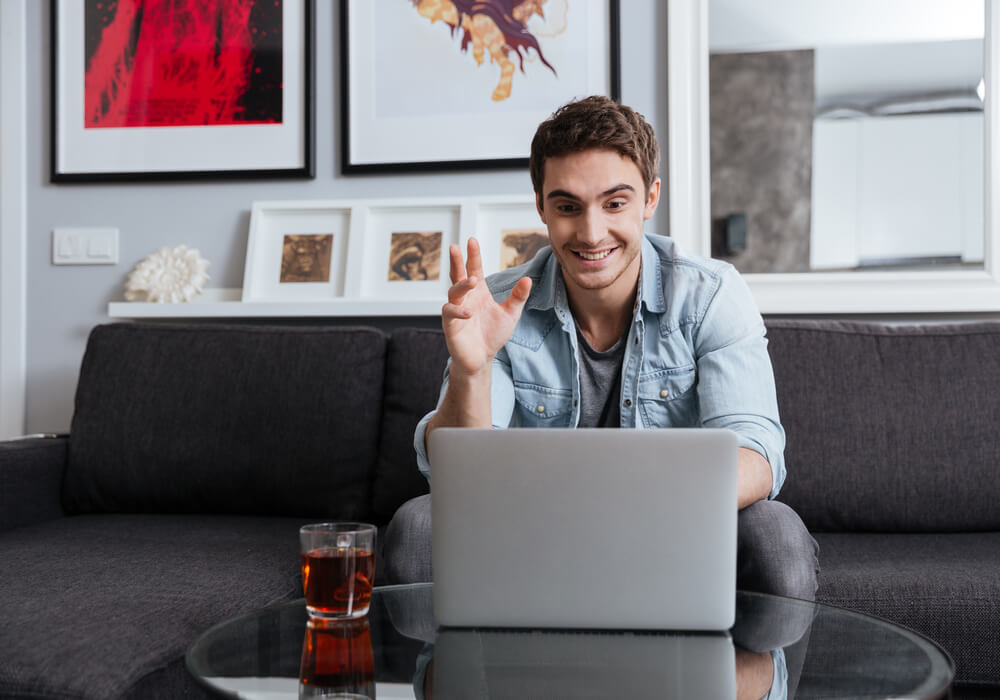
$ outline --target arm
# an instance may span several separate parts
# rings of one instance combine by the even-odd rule
[[[737,491],[738,509],[742,509],[758,501],[767,499],[773,488],[773,478],[771,466],[765,457],[755,450],[741,446],[738,450],[738,472]]]
[[[28,438],[0,442],[0,532],[14,528],[64,516],[61,502],[60,488],[66,461],[68,440],[64,437]]]
[[[782,687],[776,687],[776,681],[781,682],[781,670],[778,666],[778,662],[783,663],[784,658],[782,653],[780,660],[775,659],[772,651],[753,652],[737,647],[735,651],[735,665],[737,685],[737,700],[759,700],[772,697],[786,697]]]
[[[453,284],[448,293],[448,302],[442,307],[442,325],[450,357],[445,388],[437,410],[424,426],[425,436],[439,427],[492,427],[491,397],[494,362],[498,353],[510,338],[519,319],[531,287],[531,279],[520,279],[507,299],[500,304],[495,301],[487,286],[483,275],[481,255],[477,240],[471,238],[468,245],[468,261],[464,264],[459,246],[450,246],[450,276]]]
[[[738,505],[741,509],[763,498],[775,498],[785,477],[783,453],[785,438],[779,419],[775,387],[763,322],[748,288],[734,268],[723,271],[719,286],[701,319],[694,336],[698,370],[698,394],[703,426],[732,429],[739,438],[738,478]]]

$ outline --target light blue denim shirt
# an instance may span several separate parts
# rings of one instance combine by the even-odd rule
[[[786,476],[783,455],[785,436],[779,420],[773,375],[762,318],[744,281],[730,263],[684,254],[670,238],[646,233],[642,245],[639,291],[624,355],[620,399],[621,428],[709,427],[733,429],[741,445],[761,453],[770,464],[774,483],[769,498],[775,498]],[[493,427],[577,427],[580,411],[580,392],[577,335],[557,257],[547,247],[525,264],[488,277],[487,284],[498,302],[507,298],[516,282],[525,275],[532,279],[532,289],[514,333],[494,359],[491,393]],[[420,472],[429,475],[424,433],[433,411],[418,423],[414,440]],[[441,393],[443,399],[449,379],[446,368]]]

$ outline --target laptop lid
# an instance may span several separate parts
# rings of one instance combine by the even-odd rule
[[[432,552],[435,615],[440,625],[454,626],[700,630],[726,630],[734,623],[737,503],[737,438],[731,431],[710,429],[526,429],[437,429],[427,437],[431,464]]]

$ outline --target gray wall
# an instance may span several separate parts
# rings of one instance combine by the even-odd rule
[[[336,0],[317,0],[316,99],[317,103],[316,176],[314,180],[244,183],[223,181],[191,184],[53,185],[49,183],[50,2],[27,1],[29,97],[25,107],[28,117],[28,242],[27,261],[28,297],[26,426],[28,431],[67,431],[71,420],[73,394],[87,334],[94,325],[107,321],[107,302],[122,299],[124,278],[139,260],[160,247],[187,244],[198,248],[212,264],[210,287],[241,287],[250,207],[253,200],[453,195],[518,194],[532,191],[527,171],[345,177],[339,173],[339,17]],[[649,118],[664,145],[666,141],[666,3],[655,0],[626,0],[621,3],[622,49],[622,99]],[[115,266],[51,266],[51,230],[60,226],[111,226],[120,229],[120,263]],[[647,227],[654,232],[667,225],[665,206]]]
[[[710,54],[711,217],[713,221],[712,256],[728,260],[744,273],[799,272],[809,271],[812,165],[812,135],[814,112],[813,50]],[[727,256],[717,221],[736,211],[747,215],[747,247],[744,251]]]

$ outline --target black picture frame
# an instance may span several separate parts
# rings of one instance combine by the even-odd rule
[[[530,135],[524,139],[524,154],[513,157],[423,158],[412,160],[361,162],[352,150],[352,136],[359,130],[359,125],[351,122],[358,121],[368,125],[369,120],[352,117],[352,87],[360,81],[359,77],[352,74],[352,12],[350,7],[355,0],[341,0],[340,17],[341,146],[341,166],[343,174],[360,174],[497,169],[519,169],[528,167],[527,153],[530,142]],[[607,90],[602,92],[617,101],[621,99],[620,16],[620,0],[605,0],[607,11],[607,53],[608,59]],[[537,125],[560,105],[561,101],[537,112],[533,124]],[[413,13],[410,3],[401,3],[400,7]],[[382,130],[382,136],[393,130]],[[356,0],[363,3],[369,0]]]
[[[281,122],[182,127],[142,126],[86,128],[84,102],[86,63],[84,5],[81,0],[51,0],[50,133],[50,181],[54,183],[87,183],[198,180],[315,178],[315,0],[283,0],[282,13]],[[293,87],[289,90],[289,74],[293,74]]]

